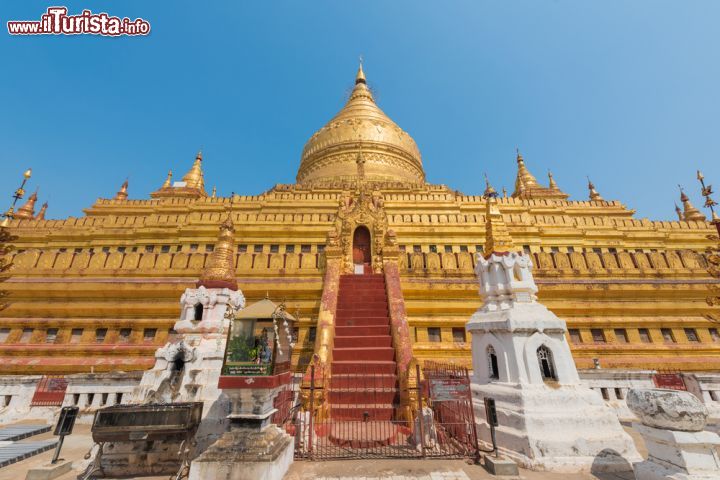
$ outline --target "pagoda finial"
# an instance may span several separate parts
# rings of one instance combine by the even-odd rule
[[[172,170],[169,170],[168,173],[167,177],[161,188],[169,188],[172,184],[172,174],[173,176]]]
[[[515,249],[513,243],[512,239],[504,222],[502,214],[497,207],[497,194],[494,196],[489,196],[485,198],[486,204],[486,221],[484,253],[486,258],[493,254],[505,254]]]
[[[483,194],[483,197],[487,199],[491,197],[496,198],[498,197],[498,194],[491,184],[490,185],[489,179],[486,173],[484,173],[486,188]]]
[[[48,203],[47,201],[43,203],[39,212],[34,218],[36,220],[43,220],[45,219],[45,215],[48,207]]]
[[[188,173],[183,176],[182,181],[185,182],[187,188],[194,188],[199,190],[204,191],[204,181],[202,167],[202,161],[203,159],[201,151],[198,151],[192,166]]]
[[[213,186],[211,197],[214,198],[216,198],[217,194],[217,190],[216,186]]]
[[[232,290],[238,290],[234,264],[235,256],[234,226],[231,215],[232,203],[231,208],[225,220],[220,224],[218,239],[208,259],[197,284],[198,287],[203,286],[207,288],[228,288]]]
[[[503,196],[503,198],[508,198],[508,194],[507,190],[504,185],[502,188]]]
[[[682,211],[679,206],[675,202],[675,211],[679,221],[683,221],[683,216]]]
[[[594,185],[590,179],[591,178],[587,177],[588,181],[589,199],[592,201],[604,201],[603,197],[597,192]]]
[[[37,195],[38,189],[36,189],[35,192],[30,195],[24,205],[23,205],[13,214],[13,218],[18,219],[33,219],[35,215],[35,206],[37,199]]]
[[[126,179],[121,186],[121,188],[116,194],[114,198],[114,200],[126,200],[128,197],[128,180],[126,177]]]
[[[356,76],[355,83],[356,85],[360,83],[366,84],[366,78],[363,69],[363,59],[362,54],[359,58],[359,65],[358,70]]]
[[[551,189],[557,189],[558,187],[554,179],[552,172],[549,169],[548,171],[548,176],[549,182],[548,187]]]
[[[683,206],[683,220],[688,221],[706,221],[706,217],[697,208],[692,205],[688,196],[686,195],[682,186],[678,184],[678,188],[680,189],[680,199]]]
[[[512,195],[515,197],[523,194],[532,189],[540,187],[536,179],[528,170],[525,165],[524,160],[518,148],[516,148],[517,173],[516,177],[515,190]]]
[[[710,197],[713,193],[712,189],[712,185],[708,184],[706,187],[704,180],[704,177],[699,169],[697,172],[697,178],[700,183],[702,188],[701,191],[702,196],[705,197],[704,207],[710,209],[711,213],[711,223],[715,224],[718,230],[719,235],[720,233],[720,218],[715,211],[714,207],[719,204]]]

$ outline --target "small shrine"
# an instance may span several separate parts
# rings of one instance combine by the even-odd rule
[[[231,325],[222,372],[222,376],[264,376],[281,374],[290,371],[291,352],[296,340],[295,325],[295,318],[285,311],[284,305],[277,305],[267,297],[237,312]]]

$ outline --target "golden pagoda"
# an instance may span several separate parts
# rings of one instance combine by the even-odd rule
[[[578,369],[593,369],[597,358],[603,369],[697,371],[717,370],[720,347],[717,325],[708,320],[707,290],[718,282],[708,274],[706,250],[716,245],[709,237],[716,231],[683,195],[683,219],[641,220],[619,200],[602,199],[589,181],[590,200],[568,198],[550,174],[545,187],[530,172],[519,150],[516,155],[517,174],[513,193],[500,197],[487,181],[486,190],[467,194],[426,180],[422,158],[414,139],[379,108],[360,66],[348,101],[330,121],[310,137],[301,153],[295,184],[278,184],[258,195],[208,196],[204,189],[203,161],[215,161],[198,153],[182,180],[173,182],[171,172],[163,184],[160,172],[170,166],[157,162],[159,188],[147,198],[129,200],[121,194],[99,199],[78,218],[32,220],[36,195],[8,223],[16,237],[12,278],[2,285],[10,294],[10,306],[0,313],[5,340],[0,345],[0,374],[142,371],[153,366],[155,350],[166,342],[178,314],[176,302],[185,289],[199,284],[237,286],[251,304],[265,297],[284,298],[299,327],[293,361],[297,371],[304,371],[316,351],[327,359],[332,339],[339,276],[372,272],[385,275],[388,285],[396,323],[404,327],[393,340],[399,359],[452,361],[470,366],[470,346],[463,326],[480,304],[475,274],[476,254],[522,249],[532,259],[540,300],[567,323],[572,350]]]

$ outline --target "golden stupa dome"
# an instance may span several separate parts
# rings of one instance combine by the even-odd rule
[[[370,90],[367,86],[361,64],[355,82],[355,86],[348,101],[338,114],[308,140],[303,150],[300,167],[296,179],[298,183],[305,184],[334,180],[347,181],[358,180],[423,183],[425,176],[420,153],[412,137],[391,120],[376,104]]]

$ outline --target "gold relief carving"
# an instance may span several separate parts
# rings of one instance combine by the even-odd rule
[[[651,252],[649,255],[650,261],[653,267],[657,269],[667,268],[668,266],[664,258],[661,253],[657,252]]]
[[[287,254],[286,255],[286,260],[285,269],[289,271],[299,269],[300,261],[298,254],[294,253],[289,253]]]
[[[36,250],[27,250],[18,254],[14,257],[13,262],[14,267],[19,268],[33,268],[37,263],[40,256],[40,251]]]
[[[442,256],[442,263],[443,269],[448,270],[454,270],[457,268],[457,264],[455,256],[453,253],[443,253]]]
[[[647,269],[652,268],[646,254],[642,252],[634,252],[633,254],[635,258],[635,262],[638,268],[643,268]]]
[[[433,271],[440,270],[440,258],[438,254],[434,252],[429,252],[431,253],[426,254],[427,269]]]
[[[676,269],[680,269],[684,268],[681,259],[675,251],[666,251],[665,256],[670,268]]]
[[[613,253],[609,252],[603,252],[602,255],[603,262],[606,268],[611,269],[619,268],[619,267],[616,256]]]
[[[537,252],[537,256],[539,267],[543,269],[554,269],[554,264],[552,256],[547,252]]]
[[[270,255],[270,264],[269,268],[272,270],[279,270],[284,268],[284,258],[282,254],[278,253],[275,253]]]
[[[47,269],[52,268],[57,253],[53,251],[43,251],[37,263],[37,268],[42,269]]]
[[[595,270],[603,268],[602,263],[598,254],[594,252],[585,252],[585,258],[589,269]]]
[[[252,269],[253,259],[253,254],[246,252],[240,254],[237,264],[237,270],[244,272],[248,272]]]
[[[317,268],[324,271],[327,265],[327,258],[324,252],[320,254],[317,254]]]
[[[424,258],[423,253],[417,252],[415,252],[411,254],[411,269],[415,271],[423,270],[424,268]]]
[[[701,268],[696,253],[692,251],[688,250],[682,250],[680,254],[682,261],[686,268],[692,269]]]
[[[103,252],[97,252],[92,255],[89,263],[88,268],[92,270],[95,270],[104,268],[107,258],[107,253]]]
[[[380,192],[376,191],[366,192],[366,184],[361,184],[358,191],[353,194],[347,191],[342,193],[338,199],[338,208],[334,226],[328,233],[328,245],[332,247],[338,246],[342,252],[342,273],[352,273],[354,269],[352,258],[353,238],[356,227],[365,226],[371,234],[371,265],[374,272],[380,274],[383,270],[383,250],[387,241],[386,236],[388,229],[388,222],[384,207],[384,200]]]
[[[61,252],[57,257],[54,264],[53,269],[65,269],[69,268],[72,262],[73,257],[74,253],[65,251],[67,252]]]
[[[625,251],[622,251],[617,254],[618,261],[621,268],[626,269],[636,269],[635,265],[629,253]]]
[[[471,254],[468,252],[459,252],[458,255],[458,268],[464,272],[473,271],[473,266]]]
[[[576,269],[581,270],[587,270],[587,266],[584,255],[578,252],[571,252],[569,255],[572,266]]]
[[[160,253],[157,258],[155,265],[155,269],[168,270],[170,267],[172,259],[172,255],[169,253]]]
[[[406,270],[408,267],[408,256],[406,252],[400,252],[398,259],[398,265],[400,270]]]
[[[138,269],[151,269],[155,267],[156,259],[157,255],[153,253],[144,253],[140,259],[139,265]]]
[[[205,258],[205,254],[197,252],[190,254],[188,265],[188,269],[195,270],[200,270],[204,268]]]
[[[88,267],[92,255],[88,252],[84,251],[75,255],[71,265],[71,269],[84,269]]]
[[[268,269],[269,258],[267,254],[263,253],[260,253],[255,255],[253,266],[253,270],[264,270]]]
[[[187,268],[189,259],[188,253],[176,253],[173,258],[171,267],[174,269],[183,269]]]
[[[124,254],[119,252],[113,252],[109,254],[109,255],[104,268],[109,269],[119,269],[122,264]]]
[[[316,269],[316,263],[317,259],[315,254],[309,253],[305,253],[307,254],[302,254],[301,261],[301,269],[305,270],[308,269]]]
[[[121,266],[122,269],[128,269],[132,270],[138,268],[140,258],[140,254],[137,252],[126,253]]]
[[[567,269],[571,267],[567,254],[560,252],[556,252],[552,254],[556,265],[558,269]]]

